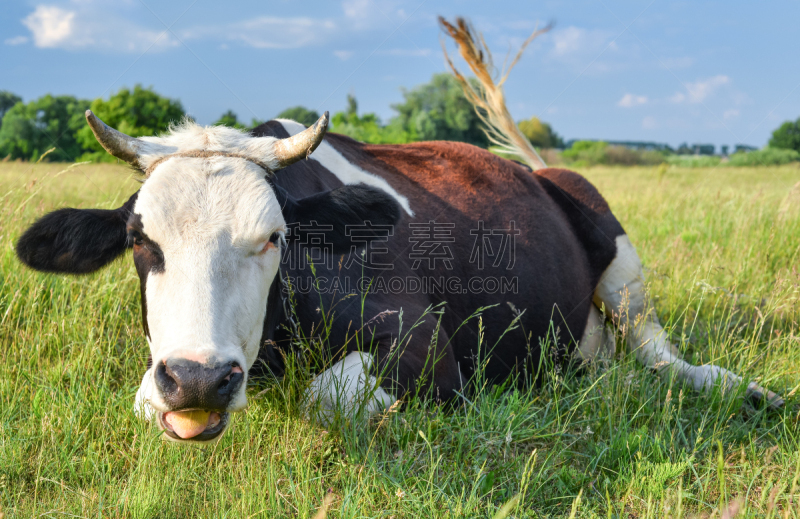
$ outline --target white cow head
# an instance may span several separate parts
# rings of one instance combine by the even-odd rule
[[[287,222],[308,222],[327,218],[341,238],[332,240],[347,252],[344,227],[368,220],[394,224],[400,214],[396,202],[383,191],[361,185],[346,186],[297,200],[273,183],[273,173],[309,155],[322,141],[327,125],[327,113],[308,129],[286,139],[258,137],[230,128],[184,124],[164,136],[134,139],[111,129],[87,110],[87,120],[104,148],[115,156],[132,164],[147,176],[139,192],[115,211],[62,209],[46,215],[25,232],[16,246],[20,260],[37,270],[78,274],[97,270],[131,247],[141,284],[142,316],[152,360],[137,394],[136,406],[140,415],[155,419],[167,438],[179,441],[207,442],[218,438],[227,425],[230,413],[246,408],[246,376],[259,351],[270,287],[278,273]]]

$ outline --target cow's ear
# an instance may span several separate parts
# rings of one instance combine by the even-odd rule
[[[30,267],[39,271],[74,274],[84,274],[94,272],[109,263],[125,251],[128,246],[126,224],[135,203],[138,191],[121,207],[113,210],[89,209],[85,210],[69,208],[59,209],[44,216],[34,223],[19,239],[16,246],[16,254],[22,262]]]
[[[310,243],[307,238],[312,235],[318,237],[324,233],[326,245],[335,254],[343,254],[349,252],[352,246],[363,246],[365,242],[380,237],[387,237],[387,232],[400,220],[400,207],[394,198],[381,190],[361,184],[344,186],[298,200],[290,198],[284,191],[280,194],[284,217],[291,230],[286,239],[290,241],[299,240],[303,243]],[[351,233],[358,237],[351,240]],[[354,228],[359,228],[357,232],[353,233]]]

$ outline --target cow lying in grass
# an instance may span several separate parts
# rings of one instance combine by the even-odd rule
[[[311,336],[322,327],[327,329],[326,354],[337,362],[311,383],[308,395],[326,420],[335,412],[359,412],[362,417],[382,412],[407,394],[425,393],[446,402],[464,391],[480,360],[477,322],[467,318],[482,307],[483,344],[493,346],[482,368],[487,379],[500,381],[512,376],[538,378],[541,356],[553,354],[559,363],[593,358],[608,347],[601,332],[605,316],[624,329],[640,363],[706,392],[718,384],[732,390],[744,384],[738,376],[715,365],[693,366],[682,360],[646,303],[642,267],[633,244],[599,192],[579,174],[562,169],[532,169],[469,145],[452,142],[426,142],[403,145],[369,145],[327,132],[327,113],[309,128],[288,120],[270,121],[248,132],[186,123],[159,137],[132,138],[110,128],[87,110],[87,120],[99,142],[112,155],[132,165],[145,179],[139,191],[116,210],[59,209],[39,219],[18,240],[19,260],[39,271],[72,274],[93,273],[130,249],[140,279],[142,322],[152,356],[133,405],[141,417],[155,420],[167,438],[181,442],[208,442],[220,437],[233,413],[247,407],[246,384],[251,368],[265,365],[278,372],[297,335]],[[780,407],[782,399],[752,382],[745,389],[749,396]],[[511,317],[507,304],[519,309],[516,328],[507,330]],[[411,335],[403,336],[401,321],[417,324]],[[540,338],[552,338],[553,351],[542,351]],[[336,306],[336,318],[327,323],[324,310]],[[284,287],[291,282],[295,288],[291,303]],[[429,309],[446,302],[441,316]],[[366,293],[366,297],[343,298],[344,293]],[[513,140],[513,120],[503,132]]]

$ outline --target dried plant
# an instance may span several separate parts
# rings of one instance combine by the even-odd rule
[[[454,26],[439,16],[440,28],[458,44],[460,53],[480,83],[480,88],[476,89],[456,68],[447,52],[444,42],[442,42],[445,57],[455,77],[461,85],[466,97],[474,106],[478,115],[486,127],[485,131],[490,142],[499,147],[500,151],[517,156],[535,170],[545,168],[546,165],[527,138],[519,129],[507,109],[502,88],[510,73],[521,57],[527,46],[537,37],[547,32],[552,28],[552,24],[534,31],[522,45],[510,65],[500,72],[498,81],[493,80],[494,66],[492,56],[483,37],[464,18],[457,18]]]

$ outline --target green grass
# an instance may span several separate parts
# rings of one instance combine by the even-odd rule
[[[164,443],[156,429],[133,418],[132,405],[148,353],[140,326],[138,281],[128,256],[93,276],[75,278],[40,274],[21,267],[12,249],[20,232],[37,217],[60,206],[117,208],[137,187],[126,168],[110,165],[82,165],[62,173],[63,165],[5,163],[0,172],[0,517],[313,517],[329,502],[328,517],[696,517],[738,509],[738,517],[800,517],[800,439],[797,390],[800,383],[800,341],[798,335],[800,260],[800,171],[794,165],[772,168],[686,169],[674,168],[595,168],[582,171],[603,193],[638,248],[649,277],[649,289],[661,321],[692,362],[716,362],[787,396],[786,410],[770,414],[718,393],[704,396],[652,376],[626,355],[584,377],[552,376],[542,388],[525,392],[486,389],[451,413],[413,400],[406,411],[380,417],[365,427],[345,424],[327,431],[302,419],[297,396],[309,380],[293,375],[280,382],[261,381],[248,389],[251,405],[217,444],[207,450]]]

